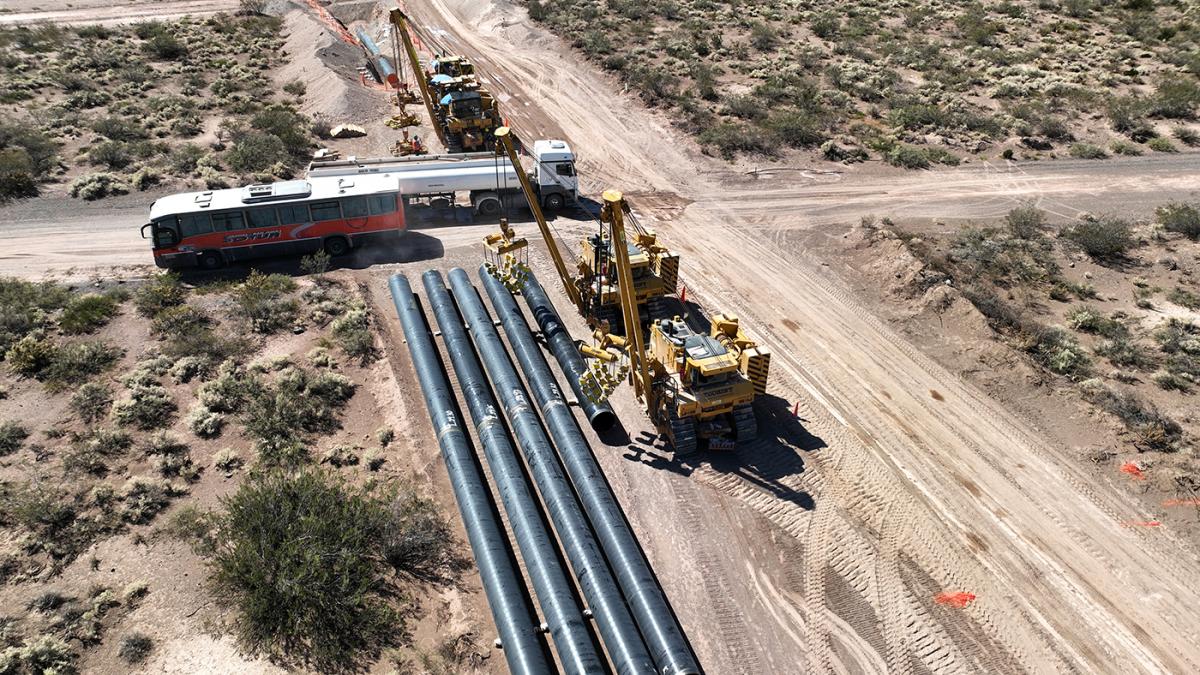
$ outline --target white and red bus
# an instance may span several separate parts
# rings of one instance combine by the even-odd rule
[[[172,269],[190,267],[216,269],[230,262],[277,255],[306,254],[323,249],[332,256],[344,255],[352,249],[379,240],[395,240],[405,227],[403,204],[396,176],[382,175],[319,177],[239,188],[177,194],[158,199],[151,207],[149,223],[142,227],[142,237],[152,239],[156,266]]]

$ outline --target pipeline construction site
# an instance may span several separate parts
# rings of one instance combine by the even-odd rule
[[[1176,32],[1152,39],[1133,29],[1141,9],[1094,7],[1054,18],[1056,32],[1101,34],[1139,76],[1112,75],[1110,99],[1041,93],[1040,84],[913,103],[932,75],[898,66],[894,81],[845,66],[878,44],[909,34],[947,43],[981,28],[910,1],[895,21],[873,9],[820,10],[783,3],[465,1],[84,2],[53,10],[20,0],[0,13],[1,110],[0,223],[0,673],[87,672],[656,673],[1192,673],[1200,671],[1200,419],[1193,392],[1200,382],[1200,89],[1193,64],[1155,58],[1197,33],[1172,7],[1148,11]],[[1040,2],[983,9],[997,35],[970,53],[996,64],[1051,14]],[[1019,99],[1065,125],[1061,135],[1024,118]],[[1046,48],[1029,72],[1066,73]]]

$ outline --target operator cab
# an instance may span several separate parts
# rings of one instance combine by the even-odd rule
[[[569,145],[563,140],[538,140],[534,142],[532,155],[535,162],[533,176],[538,187],[545,193],[550,190],[563,192],[569,194],[571,202],[577,200],[578,180],[575,169],[575,157]]]
[[[458,119],[478,119],[483,117],[483,110],[482,97],[478,92],[470,91],[456,91],[448,94],[440,100],[441,105],[449,108],[452,117]]]

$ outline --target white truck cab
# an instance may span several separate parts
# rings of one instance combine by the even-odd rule
[[[569,145],[563,140],[538,140],[533,143],[532,154],[534,166],[531,176],[544,203],[550,201],[556,204],[553,208],[561,208],[562,204],[575,202],[578,195],[578,180],[575,167],[575,157]],[[563,202],[558,202],[551,195],[561,195]]]

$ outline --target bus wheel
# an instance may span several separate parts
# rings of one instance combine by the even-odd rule
[[[547,196],[544,201],[544,205],[547,210],[556,211],[563,208],[565,202],[563,195],[555,193]]]
[[[348,241],[341,237],[335,237],[326,240],[324,244],[325,251],[332,257],[338,257],[347,254],[351,248]]]
[[[224,262],[220,255],[214,252],[206,252],[198,255],[198,263],[201,268],[205,270],[216,270],[222,267]]]

